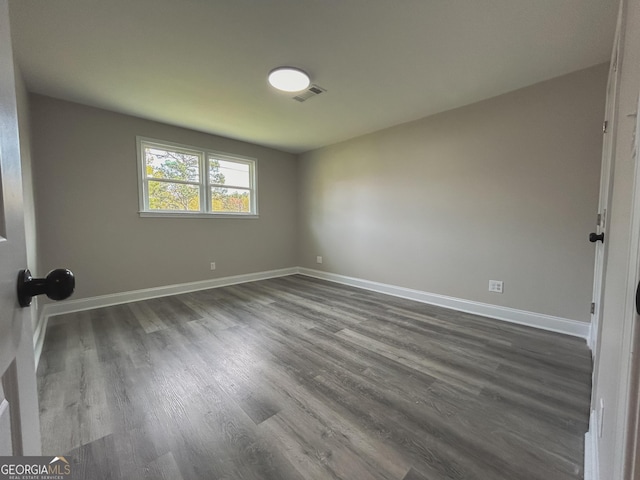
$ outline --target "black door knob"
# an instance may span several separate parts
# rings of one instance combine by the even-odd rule
[[[599,241],[603,242],[604,240],[604,233],[597,234],[592,232],[589,236],[589,241],[592,243],[596,243],[594,242]]]
[[[26,269],[19,272],[17,288],[18,300],[21,307],[30,306],[33,296],[45,294],[50,298],[54,300],[63,300],[69,297],[73,293],[75,286],[75,279],[73,273],[67,269],[57,269],[52,271],[44,278],[33,278],[29,270]]]

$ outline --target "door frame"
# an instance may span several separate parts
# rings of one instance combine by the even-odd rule
[[[629,353],[622,359],[628,359],[622,370],[628,373],[623,378],[620,399],[622,417],[625,421],[621,431],[620,444],[624,446],[624,478],[630,480],[640,477],[640,329],[639,325],[640,317],[635,310],[635,301],[636,289],[640,287],[640,157],[640,95],[634,117],[636,117],[634,143],[632,156],[634,160],[634,177],[631,232],[631,245],[629,263],[629,270],[627,294],[627,304],[624,341],[622,348],[622,353]],[[640,92],[640,84],[638,90]]]
[[[609,220],[609,208],[611,204],[613,185],[613,171],[615,152],[615,133],[617,125],[617,113],[618,89],[620,78],[619,62],[621,51],[621,28],[624,8],[619,8],[617,24],[608,77],[604,119],[603,128],[603,143],[598,212],[597,233],[605,233],[604,241],[596,245],[596,249],[594,261],[594,273],[592,301],[595,305],[591,319],[591,329],[588,342],[591,349],[594,366],[592,374],[592,392],[596,390],[597,379],[595,375],[599,361],[600,345],[600,340],[602,329],[603,300],[604,296],[608,248],[607,227]]]

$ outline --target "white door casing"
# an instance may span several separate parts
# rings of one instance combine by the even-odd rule
[[[597,379],[595,375],[599,358],[600,337],[602,329],[603,298],[604,284],[606,273],[606,258],[608,247],[607,227],[609,222],[608,207],[611,200],[613,173],[613,160],[615,153],[615,131],[617,123],[616,110],[620,74],[618,66],[620,42],[620,25],[622,18],[621,13],[618,18],[618,27],[616,31],[609,72],[606,97],[605,116],[603,123],[603,144],[598,211],[596,225],[596,233],[604,235],[604,241],[595,241],[594,281],[592,299],[593,304],[591,320],[591,332],[589,340],[589,345],[592,351],[594,365],[592,381],[593,385],[592,391],[596,390],[595,386]]]
[[[630,335],[631,343],[629,376],[628,380],[629,388],[629,397],[627,411],[627,435],[625,459],[625,478],[630,480],[640,478],[640,327],[640,315],[638,311],[638,291],[640,291],[640,167],[638,163],[640,152],[640,119],[638,115],[640,111],[640,95],[636,112],[636,121],[633,150],[633,156],[635,163],[634,201],[632,229],[633,233],[632,246],[635,246],[636,255],[629,260],[635,260],[635,269],[630,269],[630,276],[635,275],[630,280],[636,287],[636,311],[630,326]]]

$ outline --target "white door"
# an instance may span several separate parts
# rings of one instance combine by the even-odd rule
[[[593,354],[594,366],[593,387],[592,391],[596,390],[596,381],[595,374],[599,358],[600,343],[599,341],[602,329],[601,317],[603,309],[602,301],[606,268],[605,257],[606,259],[607,245],[608,207],[610,199],[612,177],[612,159],[614,155],[615,137],[613,133],[616,123],[616,104],[619,76],[618,68],[619,48],[619,27],[616,34],[608,78],[605,114],[603,125],[603,148],[599,200],[599,206],[596,223],[596,231],[590,235],[590,239],[595,245],[595,257],[594,278],[590,344]]]
[[[640,478],[640,167],[637,163],[640,159],[640,118],[638,114],[640,110],[640,97],[639,99],[636,114],[636,120],[633,151],[633,157],[636,163],[636,176],[634,184],[634,208],[632,228],[632,245],[636,245],[636,262],[635,275],[632,285],[636,288],[635,303],[635,313],[631,327],[631,356],[629,382],[629,402],[627,425],[627,437],[625,457],[625,479],[634,480]]]
[[[26,267],[26,254],[21,167],[14,72],[7,0],[0,0],[0,376],[3,380],[0,384],[0,455],[40,455],[37,397],[35,386],[34,355],[30,324],[29,309],[19,308],[16,291],[18,272]]]

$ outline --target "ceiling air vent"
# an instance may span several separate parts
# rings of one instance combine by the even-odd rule
[[[303,102],[311,98],[326,92],[327,91],[320,86],[313,84],[301,93],[292,98],[299,102]]]

